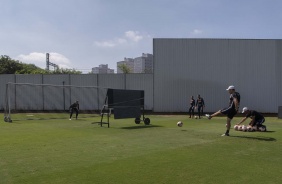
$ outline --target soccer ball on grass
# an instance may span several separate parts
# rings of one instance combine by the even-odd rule
[[[247,130],[248,132],[252,132],[253,130],[252,126],[248,125],[250,126],[247,126]]]
[[[247,126],[243,125],[242,127],[242,131],[246,132],[247,130]]]
[[[183,123],[184,122],[181,121],[177,122],[177,126],[180,127],[184,126],[183,125]]]
[[[266,132],[266,127],[265,126],[261,126],[260,128],[259,126],[259,131],[264,132]]]

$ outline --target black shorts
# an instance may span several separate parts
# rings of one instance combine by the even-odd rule
[[[77,114],[78,113],[78,109],[76,108],[70,108],[70,113],[73,113],[74,110]]]
[[[263,119],[255,120],[253,126],[257,126],[260,127],[265,121],[264,117]]]
[[[221,113],[225,115],[228,115],[226,116],[230,119],[234,119],[233,118],[237,113],[237,112],[234,108],[230,107],[226,108],[225,108],[221,110]]]

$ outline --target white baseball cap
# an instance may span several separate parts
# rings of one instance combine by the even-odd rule
[[[242,111],[242,113],[244,113],[249,110],[247,107],[244,107]]]
[[[236,88],[232,85],[230,86],[225,90],[235,89]]]

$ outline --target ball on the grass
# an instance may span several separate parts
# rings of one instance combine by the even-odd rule
[[[235,125],[234,128],[234,130],[238,131],[239,130],[239,126],[237,125]]]
[[[241,124],[238,128],[239,131],[242,131],[242,127]]]
[[[198,119],[198,116],[194,116],[195,119]]]
[[[266,127],[262,126],[260,127],[259,128],[259,129],[261,132],[265,132],[266,131]]]
[[[253,128],[251,126],[247,126],[247,130],[248,132],[252,132],[253,130]]]
[[[183,123],[184,122],[181,121],[177,122],[177,126],[180,127],[184,126],[183,125]]]
[[[242,131],[246,132],[247,130],[247,128],[244,124],[242,127]]]

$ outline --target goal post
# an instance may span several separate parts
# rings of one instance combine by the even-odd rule
[[[68,111],[70,105],[76,101],[79,101],[80,106],[80,110],[89,112],[101,110],[104,104],[104,100],[107,92],[107,88],[100,87],[96,86],[87,86],[65,85],[42,84],[22,83],[7,83],[6,88],[4,114],[4,122],[12,122],[12,114],[18,112],[29,112],[33,111],[40,112],[49,112]]]

